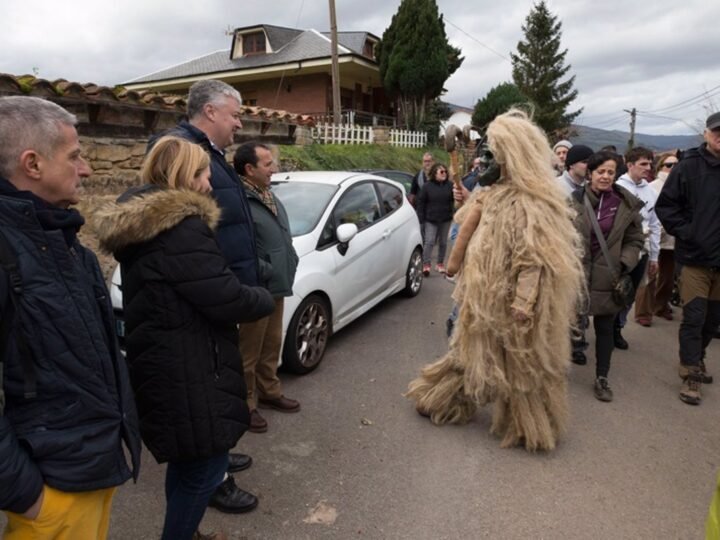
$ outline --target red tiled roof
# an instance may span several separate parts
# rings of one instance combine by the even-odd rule
[[[187,104],[184,96],[160,93],[149,90],[133,91],[121,86],[112,88],[91,83],[82,84],[61,79],[50,81],[30,75],[16,76],[0,72],[0,95],[25,95],[71,101],[92,103],[105,101],[131,107],[179,113],[185,113]],[[255,107],[243,106],[241,110],[244,117],[252,120],[275,121],[311,127],[316,123],[311,116],[291,113],[286,111]]]

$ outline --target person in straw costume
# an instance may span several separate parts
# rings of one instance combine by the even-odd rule
[[[459,274],[453,298],[459,305],[459,317],[446,356],[422,369],[420,377],[410,383],[406,396],[415,401],[417,411],[436,424],[464,423],[470,420],[478,407],[491,403],[495,405],[491,431],[501,437],[501,447],[524,445],[527,450],[552,450],[565,427],[568,414],[566,377],[570,355],[570,333],[578,306],[585,296],[581,241],[573,224],[574,214],[554,181],[550,146],[544,134],[523,111],[514,109],[494,119],[487,131],[490,148],[500,169],[500,178],[494,185],[474,192],[455,216],[460,230],[448,264],[448,274]]]

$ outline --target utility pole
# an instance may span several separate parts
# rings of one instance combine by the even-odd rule
[[[635,107],[631,110],[623,110],[631,115],[630,126],[630,137],[628,141],[628,151],[632,149],[635,145],[635,134],[636,118],[637,112]]]
[[[333,122],[336,126],[340,124],[341,116],[340,93],[340,82],[338,58],[338,48],[337,29],[335,5],[335,0],[329,0],[331,35],[332,82],[333,118]]]

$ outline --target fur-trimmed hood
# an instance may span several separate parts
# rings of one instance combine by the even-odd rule
[[[146,186],[131,190],[116,201],[103,203],[94,211],[88,223],[98,237],[100,248],[111,253],[115,253],[130,245],[146,242],[153,239],[161,233],[174,227],[188,217],[198,216],[213,230],[217,227],[221,212],[215,201],[210,196],[186,189],[167,189],[154,186]]]

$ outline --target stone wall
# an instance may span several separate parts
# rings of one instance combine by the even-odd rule
[[[139,172],[147,145],[147,139],[127,139],[80,137],[81,146],[84,152],[84,156],[89,163],[93,171],[92,176],[83,182],[83,188],[87,194],[96,194],[119,193],[131,186],[139,184]]]

